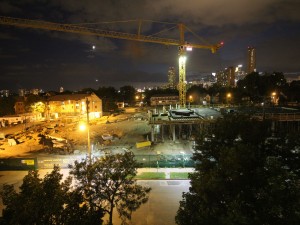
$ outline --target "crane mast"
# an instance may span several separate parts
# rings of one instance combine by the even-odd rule
[[[185,40],[184,39],[184,26],[183,24],[179,24],[180,41],[181,45],[178,47],[179,53],[179,71],[178,69],[179,77],[178,89],[179,93],[179,100],[180,106],[185,107],[186,103],[186,50],[184,44]]]
[[[187,44],[184,39],[184,24],[178,24],[180,34],[180,38],[178,41],[177,39],[163,38],[145,35],[141,35],[140,32],[141,22],[139,25],[138,34],[127,33],[123,32],[112,31],[86,27],[77,25],[56,23],[37,20],[33,20],[0,16],[0,25],[9,25],[19,27],[57,31],[97,36],[101,37],[127,40],[143,42],[160,44],[167,45],[178,46],[179,50],[179,82],[178,86],[180,106],[184,107],[186,103],[186,64],[185,66],[186,58],[186,47],[205,49],[211,50],[212,53],[215,53],[223,44],[209,45],[193,44],[191,43]]]

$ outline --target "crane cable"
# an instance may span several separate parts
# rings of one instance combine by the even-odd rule
[[[189,28],[190,27],[185,26],[186,29],[190,32],[196,37],[200,40],[204,42],[204,43],[208,45],[213,45],[206,40],[198,35]]]

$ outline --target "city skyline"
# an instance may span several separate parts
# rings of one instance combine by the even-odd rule
[[[224,41],[224,45],[217,53],[213,54],[208,50],[202,49],[195,49],[187,55],[187,80],[190,75],[216,72],[226,67],[243,64],[246,71],[247,63],[247,50],[249,46],[256,48],[256,66],[258,72],[299,72],[300,55],[296,50],[300,48],[300,16],[297,12],[300,7],[300,3],[295,0],[283,2],[279,0],[255,1],[240,1],[234,0],[226,1],[188,1],[183,5],[178,1],[168,1],[156,2],[145,0],[132,4],[122,1],[115,3],[111,1],[87,1],[81,2],[69,0],[61,1],[52,0],[45,2],[33,0],[19,1],[14,3],[5,0],[0,3],[0,15],[21,18],[71,24],[93,23],[107,21],[124,21],[138,18],[173,23],[183,22],[195,33],[201,37],[197,39],[195,35],[186,35],[187,41],[203,44],[202,38],[214,44]],[[131,85],[135,87],[154,86],[167,83],[169,66],[175,67],[178,76],[178,49],[174,46],[166,46],[157,44],[141,43],[125,40],[120,40],[66,33],[14,27],[1,25],[0,34],[1,45],[0,50],[1,66],[0,79],[0,89],[11,89],[15,91],[21,88],[42,88],[46,90],[58,90],[62,86],[67,90],[77,90],[88,87],[111,86],[118,87],[126,85]],[[105,29],[136,33],[138,23],[134,22],[127,25],[105,25]],[[141,31],[147,34],[154,34],[162,29],[151,23],[144,23]],[[167,34],[179,40],[179,33],[174,29]]]

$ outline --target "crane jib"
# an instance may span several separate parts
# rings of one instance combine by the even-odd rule
[[[141,23],[139,26],[138,34],[127,33],[114,31],[104,30],[76,25],[70,24],[65,24],[49,22],[38,20],[32,20],[0,16],[0,24],[7,25],[37,29],[41,29],[48,30],[64,32],[74,33],[86,35],[91,35],[109,38],[121,39],[128,40],[151,43],[155,43],[159,44],[179,46],[179,93],[180,105],[184,107],[186,102],[186,90],[185,67],[185,52],[187,48],[192,48],[209,49],[214,54],[221,46],[222,48],[223,43],[218,44],[214,45],[208,45],[194,44],[185,42],[184,35],[185,26],[182,24],[178,25],[180,33],[180,40],[165,38],[154,36],[141,35],[140,30]]]

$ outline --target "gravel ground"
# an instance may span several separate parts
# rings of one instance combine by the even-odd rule
[[[91,121],[90,130],[90,135],[91,145],[94,153],[102,153],[100,152],[115,153],[123,152],[126,150],[130,150],[137,154],[143,155],[148,154],[179,154],[183,151],[189,155],[191,152],[191,145],[190,141],[178,141],[174,142],[170,140],[166,140],[163,142],[157,142],[150,147],[146,147],[138,149],[135,147],[136,142],[140,142],[150,140],[150,126],[148,125],[147,114],[146,112],[142,112],[138,113],[128,113],[112,116],[105,116],[97,120]],[[19,125],[20,127],[19,131],[13,133],[14,138],[20,143],[11,147],[6,139],[0,141],[0,158],[31,156],[41,154],[76,154],[85,153],[87,148],[87,132],[78,130],[78,124],[65,124],[56,122],[31,125],[25,132],[23,125]],[[51,149],[47,148],[39,143],[40,139],[39,134],[46,134],[50,137],[54,138],[67,140],[69,149],[65,150],[57,148]],[[104,134],[108,134],[112,136],[113,140],[103,140],[102,135]],[[2,128],[0,132],[4,132]],[[6,130],[6,134],[10,133]]]

